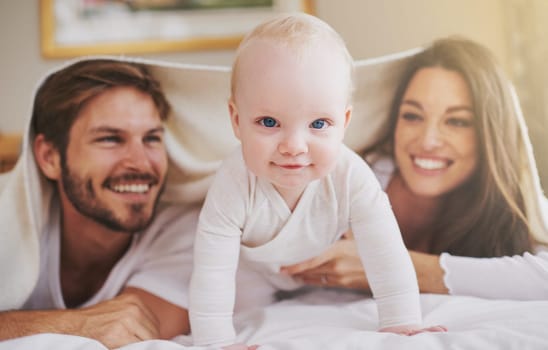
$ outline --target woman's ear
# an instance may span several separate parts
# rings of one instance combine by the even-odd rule
[[[240,139],[239,120],[239,116],[237,108],[234,102],[233,98],[230,98],[228,105],[233,131],[236,138]]]
[[[48,178],[52,180],[56,180],[60,179],[61,173],[60,156],[59,152],[55,146],[51,142],[47,142],[43,134],[39,134],[35,137],[33,146],[34,148],[34,155],[35,159],[43,174]]]

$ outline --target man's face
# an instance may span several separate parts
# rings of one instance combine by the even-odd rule
[[[161,119],[150,96],[131,87],[117,87],[108,90],[90,101],[82,110],[71,128],[65,157],[60,158],[62,170],[59,185],[65,215],[74,215],[93,220],[114,231],[135,232],[146,228],[153,216],[156,204],[163,187],[167,170],[167,156],[164,143],[164,131]]]

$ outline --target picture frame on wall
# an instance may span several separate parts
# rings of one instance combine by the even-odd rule
[[[303,12],[313,14],[313,0],[40,0],[41,51],[44,58],[67,58],[88,55],[115,54],[134,54],[189,51],[235,48],[246,33],[258,24],[281,12]]]

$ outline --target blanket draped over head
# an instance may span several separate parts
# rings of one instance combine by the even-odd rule
[[[146,64],[161,84],[172,107],[172,111],[166,124],[166,144],[170,159],[170,167],[166,189],[161,200],[169,202],[201,202],[204,198],[212,175],[218,167],[223,157],[227,156],[238,143],[232,132],[227,105],[230,87],[230,67],[189,65],[147,60],[115,57],[83,58],[87,59],[108,58],[117,60],[137,62]],[[29,117],[20,158],[16,166],[11,172],[0,177],[0,310],[14,309],[22,305],[32,291],[37,280],[39,268],[39,236],[48,224],[49,206],[54,187],[41,174],[34,161],[32,150],[33,137]],[[347,130],[345,141],[353,150],[361,150],[372,143],[386,125],[390,105],[404,67],[410,56],[421,49],[373,59],[356,62],[356,88],[354,98],[354,109],[351,125]],[[526,198],[527,213],[538,241],[548,243],[548,215],[543,215],[544,201],[530,142],[517,100],[514,93],[514,103],[524,137],[527,154],[519,166],[523,170],[522,185]]]

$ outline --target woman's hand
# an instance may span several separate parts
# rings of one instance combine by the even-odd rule
[[[336,242],[323,253],[321,255],[297,264],[282,267],[281,272],[300,279],[306,284],[318,286],[327,286],[369,290],[369,286],[357,248],[353,237],[350,231],[343,235],[341,239]]]
[[[282,267],[281,272],[300,279],[306,284],[318,286],[327,286],[360,289],[369,291],[370,289],[366,276],[352,233],[349,231],[323,253],[318,256],[297,264]],[[438,255],[409,251],[416,272],[420,291],[426,293],[449,294],[444,282],[444,272],[440,265]]]

